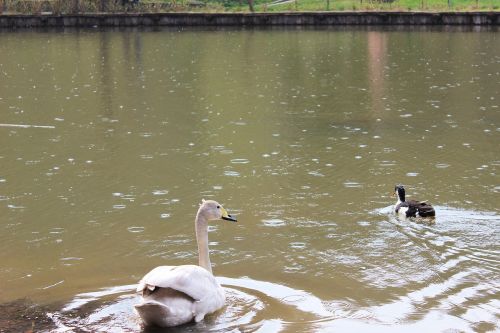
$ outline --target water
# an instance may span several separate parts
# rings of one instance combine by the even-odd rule
[[[500,124],[500,47],[498,29],[418,29],[353,28],[291,29],[84,30],[3,32],[0,36],[0,303],[25,298],[45,306],[58,331],[142,331],[132,307],[138,301],[133,286],[153,266],[197,263],[193,219],[202,198],[219,200],[239,223],[216,222],[210,228],[211,257],[215,273],[228,295],[227,307],[203,322],[178,329],[193,332],[286,332],[307,331],[410,332],[455,330],[486,332],[500,329],[499,275],[500,185],[498,176]],[[435,223],[399,220],[390,214],[394,184],[405,183],[409,197],[428,201],[437,207]]]

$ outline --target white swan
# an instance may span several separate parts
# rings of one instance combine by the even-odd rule
[[[143,277],[137,286],[137,292],[142,292],[142,302],[134,306],[145,325],[154,325],[162,327],[168,327],[180,325],[194,320],[198,322],[203,320],[204,316],[214,312],[223,307],[225,302],[225,293],[212,274],[208,245],[208,221],[222,219],[237,222],[220,204],[212,200],[203,200],[196,215],[195,224],[199,258],[199,265],[163,266],[156,267]]]

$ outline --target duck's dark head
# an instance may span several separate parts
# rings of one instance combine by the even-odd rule
[[[406,201],[405,200],[405,190],[403,185],[396,185],[395,188],[395,194],[399,199],[402,202]]]

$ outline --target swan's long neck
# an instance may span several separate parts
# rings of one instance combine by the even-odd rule
[[[201,215],[199,210],[195,220],[196,230],[196,235],[198,247],[199,262],[199,266],[204,268],[212,274],[211,261],[210,263],[208,244],[208,221]]]

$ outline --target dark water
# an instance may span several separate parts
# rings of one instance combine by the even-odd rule
[[[133,285],[153,266],[197,263],[193,219],[200,199],[215,198],[239,219],[239,224],[214,223],[210,230],[211,260],[228,296],[227,307],[201,323],[174,330],[181,332],[314,332],[355,331],[359,332],[490,331],[500,330],[499,272],[500,190],[500,45],[498,29],[439,29],[331,28],[327,29],[221,30],[90,30],[1,32],[0,40],[0,301],[4,303],[25,298],[43,306],[59,331],[141,331],[132,307],[137,301]],[[435,224],[399,220],[390,214],[394,184],[405,183],[409,198],[427,200],[437,207]]]

